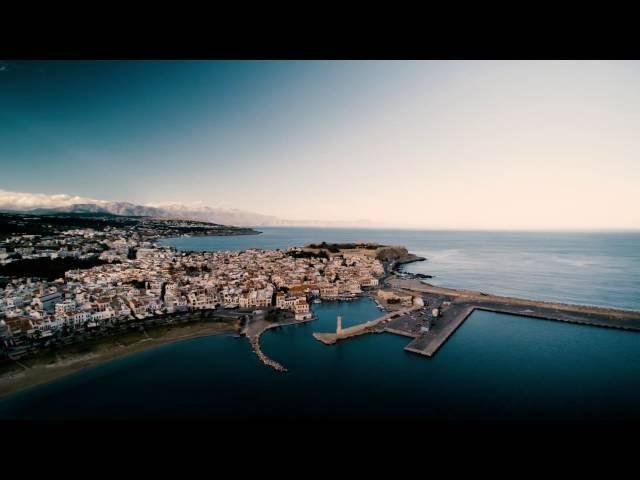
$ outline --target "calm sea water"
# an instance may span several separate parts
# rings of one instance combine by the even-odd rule
[[[314,340],[312,332],[334,330],[336,314],[341,314],[346,326],[380,316],[372,301],[365,299],[350,303],[313,305],[318,321],[267,331],[261,339],[264,352],[290,369],[283,375],[259,363],[245,339],[217,336],[189,340],[122,358],[0,400],[0,418],[190,418],[271,416],[410,417],[457,420],[478,419],[506,420],[523,419],[532,420],[639,419],[640,407],[640,334],[483,312],[474,313],[431,360],[403,351],[409,339],[391,334],[366,335],[329,347]],[[638,234],[512,234],[346,230],[268,229],[263,236],[177,239],[180,248],[280,248],[317,241],[369,240],[406,245],[411,251],[429,257],[429,261],[414,268],[437,276],[439,284],[477,288],[498,293],[513,293],[542,298],[638,308]],[[506,272],[510,279],[502,281],[498,272]],[[552,289],[544,279],[562,288]],[[482,279],[492,280],[489,289]]]
[[[188,250],[241,250],[254,247],[270,249],[285,248],[323,241],[332,242],[372,241],[406,246],[410,252],[428,258],[426,262],[413,263],[405,267],[406,271],[434,275],[428,282],[440,286],[475,289],[491,293],[528,298],[640,310],[640,232],[629,233],[483,232],[344,229],[295,228],[261,228],[262,234],[238,237],[197,237],[168,239],[160,243]]]

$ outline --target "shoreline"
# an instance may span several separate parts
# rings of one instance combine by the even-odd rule
[[[533,306],[587,314],[609,315],[621,319],[636,318],[640,317],[640,311],[590,304],[576,304],[545,300],[509,296],[493,294],[474,290],[435,286],[419,279],[406,279],[390,277],[385,280],[385,286],[393,289],[404,290],[408,292],[437,295],[460,300],[472,301],[509,303],[525,307]]]
[[[231,324],[224,322],[199,322],[190,324],[174,325],[169,329],[158,336],[149,336],[160,333],[154,329],[145,331],[144,337],[128,344],[120,343],[125,338],[117,336],[113,338],[104,339],[95,345],[97,350],[86,353],[71,353],[64,357],[64,352],[53,352],[56,358],[52,364],[38,363],[30,367],[22,367],[22,362],[16,364],[16,369],[0,374],[0,401],[14,394],[39,386],[50,383],[82,370],[104,364],[117,359],[166,345],[196,338],[237,333],[238,329],[238,321]],[[42,357],[31,359],[36,362],[42,361]]]
[[[248,228],[253,231],[245,232],[240,232],[217,234],[196,234],[176,236],[161,236],[150,241],[155,245],[163,247],[177,248],[170,245],[163,245],[159,242],[163,241],[190,238],[220,237],[242,236],[259,235],[264,233],[264,232]],[[185,250],[185,252],[204,252],[201,250]],[[244,228],[242,227],[234,227],[237,228]]]
[[[441,317],[432,330],[425,333],[410,332],[407,328],[415,326],[412,320],[408,326],[390,325],[380,330],[411,337],[415,339],[405,350],[431,357],[466,318],[475,310],[481,310],[582,324],[640,331],[640,312],[588,305],[580,305],[495,295],[477,291],[434,286],[418,278],[400,278],[396,275],[402,265],[427,260],[408,252],[402,247],[388,247],[395,249],[402,248],[405,252],[383,260],[384,274],[380,276],[378,286],[353,298],[336,298],[328,301],[344,302],[366,296],[374,300],[383,313],[373,326],[368,322],[345,329],[345,335],[339,336],[333,333],[313,333],[314,337],[324,343],[330,343],[372,331],[371,327],[388,323],[392,318],[406,316],[403,310],[389,309],[379,304],[373,292],[386,288],[423,297],[425,309],[430,304],[441,309]],[[0,400],[15,393],[40,385],[46,384],[78,371],[160,346],[194,338],[239,332],[239,320],[231,322],[206,320],[182,324],[174,324],[100,339],[86,345],[59,351],[46,352],[39,356],[8,364],[9,369],[0,373]],[[250,322],[245,328],[245,334],[254,352],[262,363],[283,373],[288,369],[263,353],[260,347],[260,338],[265,331],[285,326],[307,323],[318,319],[315,315],[302,321],[286,317],[271,323],[263,319]],[[471,307],[469,311],[462,315],[462,309]],[[415,305],[411,311],[420,309]],[[239,235],[263,233],[258,232]]]

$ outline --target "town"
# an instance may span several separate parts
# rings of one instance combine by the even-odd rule
[[[295,248],[286,251],[252,249],[243,251],[181,252],[169,247],[159,246],[155,241],[165,232],[158,232],[145,223],[142,228],[109,226],[101,230],[94,228],[74,228],[46,235],[14,235],[4,238],[0,252],[0,261],[10,264],[18,254],[22,263],[46,256],[50,258],[71,258],[98,263],[90,268],[71,268],[58,278],[21,277],[6,279],[0,290],[0,338],[4,354],[13,360],[36,353],[56,342],[60,345],[111,331],[125,325],[142,326],[145,321],[198,310],[236,311],[248,316],[277,312],[288,314],[297,321],[309,320],[312,316],[309,303],[313,301],[348,299],[353,298],[369,287],[376,287],[385,270],[380,259],[357,252],[328,253]]]

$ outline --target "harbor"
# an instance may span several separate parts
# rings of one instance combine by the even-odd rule
[[[425,277],[397,272],[398,261],[385,262],[385,273],[380,286],[357,295],[340,295],[333,298],[315,299],[314,304],[350,301],[358,298],[362,295],[370,298],[380,312],[379,317],[343,328],[341,315],[336,316],[336,331],[314,332],[312,338],[328,346],[352,338],[373,333],[387,333],[405,337],[410,340],[403,350],[429,358],[433,357],[474,311],[480,310],[495,313],[575,324],[629,330],[640,331],[640,312],[591,306],[549,302],[488,294],[476,291],[438,287],[424,282]],[[262,363],[280,372],[286,372],[287,368],[265,355],[260,348],[260,335],[266,330],[280,326],[302,323],[285,319],[273,322],[256,317],[248,324],[245,332],[255,353]],[[406,261],[416,261],[412,256]]]
[[[431,358],[446,342],[475,310],[479,310],[501,314],[582,325],[636,331],[640,331],[640,312],[591,306],[548,302],[493,295],[478,292],[438,287],[424,283],[414,279],[407,279],[391,276],[384,281],[389,290],[385,294],[414,299],[412,306],[390,312],[378,318],[343,329],[341,327],[341,318],[337,319],[336,332],[313,333],[315,339],[328,345],[360,335],[385,332],[412,338],[403,350]],[[382,305],[376,300],[378,308],[390,308]]]

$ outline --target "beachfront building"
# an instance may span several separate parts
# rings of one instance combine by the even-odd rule
[[[305,298],[298,298],[294,304],[295,320],[306,320],[312,317],[309,306]]]
[[[320,297],[324,299],[334,299],[338,297],[339,293],[339,289],[337,285],[325,285],[320,287]]]

